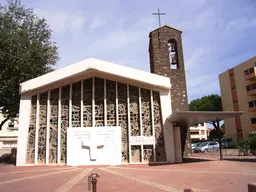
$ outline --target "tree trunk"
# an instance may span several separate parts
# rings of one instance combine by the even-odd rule
[[[212,125],[213,125],[216,130],[218,127],[217,125],[219,121],[212,121]],[[216,123],[217,123],[217,124],[216,125]]]
[[[0,124],[0,132],[2,129],[3,125],[7,122],[10,117],[8,115]]]

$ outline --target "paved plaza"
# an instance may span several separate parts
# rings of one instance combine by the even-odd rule
[[[69,191],[76,192],[88,191],[88,175],[93,172],[99,173],[100,177],[97,184],[97,192],[141,191],[184,191],[184,189],[192,189],[195,191],[206,191],[227,192],[225,191],[240,192],[247,191],[247,183],[256,181],[256,166],[255,159],[251,158],[244,161],[240,158],[229,160],[220,161],[212,158],[212,160],[199,160],[194,157],[188,160],[187,163],[180,164],[160,165],[156,166],[142,165],[103,166],[93,167],[79,167],[57,166],[46,166],[16,167],[12,165],[0,165],[0,192],[7,192],[20,191],[18,192],[51,191],[65,192]]]

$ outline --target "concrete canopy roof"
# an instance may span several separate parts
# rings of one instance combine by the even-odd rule
[[[85,76],[89,73],[96,72],[103,73],[114,76],[127,79],[128,80],[132,80],[147,84],[161,88],[169,90],[171,85],[169,78],[155,74],[135,69],[121,65],[119,65],[92,58],[87,59],[54,71],[38,77],[27,81],[20,84],[20,93],[28,92],[60,81],[69,78],[71,78],[80,74],[84,74]]]
[[[241,116],[244,112],[238,111],[234,112],[236,111],[179,111],[170,115],[167,119],[173,123],[185,123],[191,125],[197,124],[210,121],[222,120],[224,119],[233,118]]]

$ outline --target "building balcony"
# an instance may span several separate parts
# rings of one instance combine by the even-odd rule
[[[248,91],[247,94],[249,96],[256,95],[256,89],[254,90]]]
[[[256,83],[254,83],[246,86],[247,94],[248,96],[255,95],[256,95]]]
[[[207,135],[202,135],[198,134],[196,135],[190,135],[190,138],[193,140],[207,140]]]
[[[256,107],[250,107],[249,110],[251,112],[256,112]]]
[[[256,129],[256,117],[252,118],[251,119],[251,124],[252,128]]]
[[[255,67],[252,67],[244,71],[244,79],[247,80],[251,80],[256,79],[256,76]]]
[[[198,134],[194,135],[191,135],[191,138],[194,139],[200,139],[201,136]]]

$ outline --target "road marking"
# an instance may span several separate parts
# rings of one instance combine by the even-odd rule
[[[59,188],[56,190],[54,191],[57,192],[67,192],[69,191],[78,183],[85,177],[89,175],[88,174],[94,169],[92,168],[88,168],[86,169],[75,176],[70,180],[64,184]]]
[[[186,172],[199,173],[218,174],[227,174],[242,175],[240,174],[245,175],[256,175],[256,173],[244,172],[245,173],[241,172],[225,172],[209,171],[202,170],[200,171],[192,171],[188,169],[184,170],[178,170],[172,169],[168,170],[164,169],[157,169],[141,168],[136,168],[120,167],[109,167],[111,168],[118,169],[122,169],[139,170],[152,171],[169,172],[183,172],[188,173]]]
[[[52,175],[56,175],[62,173],[74,171],[76,171],[82,168],[72,168],[67,170],[54,172],[52,173],[48,173],[37,175],[25,177],[17,179],[16,179],[5,181],[0,182],[0,185],[12,183],[22,181],[28,179],[33,179],[46,176]]]
[[[24,173],[33,172],[37,172],[38,171],[39,172],[48,171],[63,170],[71,169],[71,167],[66,167],[68,168],[61,168],[47,169],[39,169],[35,170],[21,171],[10,172],[6,172],[0,173],[0,175],[3,174],[19,173]]]
[[[184,190],[182,189],[180,189],[172,187],[165,185],[150,181],[138,178],[131,176],[121,173],[108,169],[104,168],[98,168],[101,170],[112,174],[115,175],[119,176],[126,179],[132,180],[136,182],[151,186],[152,187],[154,187],[165,191],[176,192],[184,192]]]

